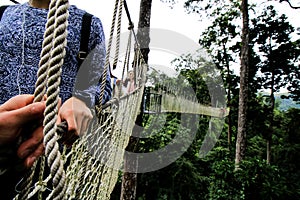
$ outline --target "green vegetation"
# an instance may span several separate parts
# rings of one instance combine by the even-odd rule
[[[156,171],[138,174],[137,192],[136,196],[138,200],[230,200],[296,200],[300,198],[300,105],[296,103],[300,101],[300,77],[299,73],[300,39],[292,40],[291,35],[295,33],[294,27],[290,25],[285,15],[279,15],[273,6],[267,6],[260,10],[254,5],[250,6],[251,17],[249,26],[250,30],[249,59],[249,77],[246,151],[237,171],[235,168],[235,160],[236,138],[238,126],[239,76],[233,73],[232,65],[239,63],[239,58],[241,46],[241,29],[239,25],[241,21],[240,0],[184,0],[186,7],[189,11],[201,14],[205,13],[212,19],[212,23],[201,36],[199,42],[210,54],[214,63],[221,73],[226,91],[227,104],[230,108],[230,114],[226,118],[223,130],[214,148],[204,158],[200,157],[199,152],[210,124],[210,117],[206,116],[199,117],[197,130],[189,130],[196,115],[185,115],[186,127],[181,127],[181,113],[166,113],[163,118],[148,115],[144,115],[144,122],[145,132],[151,132],[151,137],[140,139],[139,143],[136,148],[138,152],[151,152],[168,145],[177,134],[187,134],[194,131],[196,135],[193,142],[180,158],[166,167]],[[184,55],[174,61],[178,71],[195,92],[198,102],[206,104],[214,102],[214,97],[209,94],[207,86],[207,78],[213,75],[201,70],[199,63],[203,63],[203,58],[199,56]],[[281,98],[282,94],[277,94],[282,87],[287,88],[289,98]],[[164,80],[167,86],[171,84],[177,85],[176,81],[164,78],[158,81],[162,85]],[[117,185],[112,199],[119,199],[119,185]],[[266,89],[272,92],[262,94],[258,92]]]
[[[300,104],[296,102],[292,99],[291,98],[287,98],[285,97],[289,95],[285,93],[283,94],[280,93],[275,95],[275,98],[279,105],[279,110],[286,111],[292,108],[295,108],[300,109]]]

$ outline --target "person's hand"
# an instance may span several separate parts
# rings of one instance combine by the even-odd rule
[[[18,146],[17,154],[19,158],[24,160],[23,164],[24,164],[25,167],[31,167],[34,163],[38,157],[39,157],[43,154],[45,149],[43,141],[44,136],[42,122],[39,124],[35,124],[35,129],[30,130],[29,136],[26,140],[21,143],[19,147]],[[59,99],[58,105],[58,109],[59,109],[61,104],[61,100]],[[24,132],[27,130],[23,130],[24,134],[28,135],[28,133]],[[45,95],[43,101],[46,101],[46,97]]]
[[[15,142],[20,135],[23,130],[23,128],[30,124],[34,122],[40,122],[43,118],[43,114],[45,107],[45,103],[42,102],[32,103],[34,98],[33,95],[19,95],[12,98],[0,106],[0,146],[9,144]]]
[[[68,128],[68,134],[70,135],[79,136],[85,133],[87,130],[89,123],[93,117],[93,116],[90,109],[88,108],[84,102],[75,97],[71,97],[71,98],[65,101],[62,105],[60,109],[58,114],[58,118],[57,122],[58,124],[65,120],[66,122],[67,120]],[[62,141],[66,144],[70,144],[70,141]],[[70,138],[71,142],[73,142],[73,138]]]
[[[45,107],[45,103],[43,102],[32,103],[34,98],[34,95],[19,95],[12,98],[2,105],[0,107],[0,146],[4,145],[5,146],[10,145],[17,142],[17,139],[24,134],[30,135],[30,138],[22,143],[19,147],[17,151],[18,156],[22,159],[24,159],[24,165],[28,167],[32,166],[37,157],[43,154],[44,150],[44,147],[42,142],[43,138],[43,129],[42,124],[43,114]],[[35,125],[35,129],[31,129],[33,124]]]
[[[31,167],[34,163],[36,159],[44,153],[43,135],[43,126],[39,126],[34,130],[30,136],[31,137],[27,139],[22,143],[21,144],[18,149],[17,152],[18,157],[24,160],[23,164],[24,162],[25,167]]]

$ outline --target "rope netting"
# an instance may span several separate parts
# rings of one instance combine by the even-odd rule
[[[41,101],[46,91],[47,96],[44,125],[44,135],[45,155],[39,159],[27,173],[20,183],[21,191],[14,199],[22,199],[85,199],[109,199],[112,191],[118,179],[118,173],[122,166],[124,152],[127,145],[137,116],[140,109],[140,102],[142,101],[147,67],[138,48],[137,43],[134,58],[134,65],[136,79],[134,91],[121,97],[115,98],[103,105],[101,103],[95,109],[95,118],[91,123],[89,130],[85,134],[75,141],[71,148],[59,144],[60,131],[64,129],[63,124],[56,125],[57,112],[61,67],[64,61],[68,20],[68,10],[69,4],[68,0],[51,0],[50,5],[42,49],[35,94],[35,101]],[[108,72],[111,49],[114,32],[114,28],[117,20],[117,33],[119,38],[121,25],[121,19],[123,4],[123,0],[116,0],[111,31],[107,48],[106,62],[104,67],[102,83],[100,93],[100,102],[102,102],[103,95],[105,87],[105,79]],[[131,33],[128,40],[128,46],[123,69],[123,77],[125,72],[125,68],[129,65],[130,47],[132,46]],[[119,39],[117,44],[116,57],[119,57]]]

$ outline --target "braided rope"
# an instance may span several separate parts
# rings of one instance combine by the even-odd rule
[[[65,172],[63,168],[63,163],[59,149],[59,146],[57,142],[58,137],[56,133],[57,109],[59,98],[58,98],[60,90],[59,90],[61,70],[66,52],[65,49],[67,41],[66,38],[67,37],[68,11],[69,4],[68,0],[57,0],[56,5],[57,9],[55,15],[55,28],[54,35],[53,48],[51,52],[51,58],[49,62],[48,77],[47,85],[48,87],[47,93],[46,108],[44,114],[44,134],[45,154],[47,158],[48,165],[50,168],[50,172],[52,176],[53,190],[47,199],[63,199],[66,187],[65,186]]]
[[[100,99],[98,111],[98,113],[102,111],[102,100],[104,95],[106,79],[108,69],[109,65],[109,60],[111,52],[111,49],[114,32],[115,25],[117,13],[118,9],[119,1],[121,1],[120,4],[124,1],[122,0],[116,0],[115,3],[114,11],[113,13],[113,17],[112,21],[110,34],[108,44],[105,61],[104,70],[102,76],[102,80],[101,84],[100,93],[99,99]]]
[[[65,50],[67,33],[67,27],[68,9],[69,5],[68,0],[53,0],[50,2],[48,16],[41,55],[40,66],[38,73],[38,78],[36,84],[36,89],[34,94],[35,98],[34,101],[41,101],[44,95],[46,88],[46,82],[48,87],[45,113],[44,126],[44,142],[46,150],[45,152],[50,170],[54,189],[47,199],[63,199],[65,188],[65,173],[63,167],[63,163],[58,147],[56,131],[57,107],[58,102],[61,68],[65,54]],[[22,192],[14,199],[27,199],[29,191],[32,181],[36,166],[36,161],[33,166],[29,171],[23,184],[24,186]],[[41,169],[39,177],[39,183],[44,185],[43,178],[43,161],[41,164]],[[32,192],[29,194],[32,196],[43,188],[41,184]],[[41,197],[41,193],[39,193],[38,197]],[[46,81],[48,77],[48,81]]]
[[[53,42],[55,26],[55,14],[57,9],[55,0],[51,0],[49,7],[49,11],[48,13],[46,27],[44,35],[44,39],[42,45],[42,50],[40,56],[39,69],[37,75],[37,82],[36,80],[34,95],[35,97],[34,102],[41,101],[45,93],[46,89],[46,84],[48,68],[49,68],[50,53],[53,46]]]
[[[45,93],[46,87],[46,83],[48,66],[48,62],[50,57],[49,53],[52,47],[52,42],[54,31],[54,26],[56,7],[55,0],[52,0],[49,6],[49,10],[47,18],[48,18],[44,35],[45,40],[43,42],[41,55],[41,59],[39,65],[40,66],[38,72],[38,78],[35,85],[36,88],[34,94],[34,102],[36,102],[41,101]],[[29,191],[29,189],[31,186],[34,174],[37,163],[37,160],[32,167],[27,171],[23,179],[24,179],[22,186],[22,188],[21,193],[17,195],[15,199],[22,199],[20,200],[27,199],[27,198]]]
[[[129,35],[127,48],[125,56],[127,55],[126,62],[124,63],[123,74],[125,71],[124,72],[125,68],[126,66],[127,71],[129,70],[129,66],[130,60],[129,62],[131,54],[132,40],[133,30],[130,30]]]
[[[123,7],[123,0],[120,3],[119,7],[118,16],[117,31],[116,49],[115,52],[116,52],[113,64],[113,67],[116,67],[117,65],[117,64],[119,57],[120,46],[121,26],[122,13]]]
[[[35,97],[34,102],[41,101],[45,93],[46,89],[47,74],[49,66],[50,54],[50,52],[53,46],[53,42],[55,25],[55,14],[57,9],[56,4],[56,2],[52,0],[49,5],[49,10],[47,18],[47,21],[45,29],[44,37],[42,45],[42,50],[40,56],[39,69],[37,75],[37,80],[35,85],[35,89],[34,96]],[[45,158],[44,156],[39,160],[41,161],[40,166],[39,179],[38,186],[41,186],[36,188],[40,189],[40,191],[38,191],[38,199],[42,199],[43,190],[42,192],[42,190],[45,184],[45,181],[43,181],[43,178],[45,166]]]

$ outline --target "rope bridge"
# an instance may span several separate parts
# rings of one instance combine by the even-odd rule
[[[117,181],[119,169],[121,168],[125,149],[128,143],[137,116],[140,109],[146,80],[147,66],[143,59],[136,40],[132,41],[131,39],[135,34],[131,26],[124,63],[122,77],[122,81],[130,62],[131,45],[135,44],[135,50],[133,66],[135,77],[135,90],[129,94],[119,97],[114,98],[105,104],[97,106],[94,112],[97,116],[91,123],[88,133],[84,135],[73,144],[71,148],[63,147],[58,142],[63,131],[65,128],[64,124],[56,125],[57,111],[61,69],[65,54],[68,19],[68,10],[69,4],[68,0],[51,0],[49,8],[48,16],[40,60],[39,66],[38,77],[35,88],[35,101],[41,101],[46,92],[47,96],[44,125],[44,135],[45,155],[40,158],[26,174],[20,184],[21,192],[13,199],[68,199],[93,200],[97,199],[102,200],[109,199],[112,191]],[[107,49],[106,61],[101,82],[100,102],[102,102],[104,91],[106,74],[109,73],[109,59],[111,55],[111,48],[116,25],[117,28],[117,38],[114,65],[118,59],[119,53],[119,49],[122,11],[124,4],[126,9],[126,0],[116,0],[114,10],[110,34]],[[221,117],[226,116],[220,114],[220,109],[213,112],[202,111],[202,114]],[[167,94],[162,102],[170,101],[174,102],[176,100]],[[171,103],[163,103],[165,108],[169,111],[175,111],[176,108],[166,107]]]
[[[66,129],[63,124],[56,126],[56,121],[61,69],[65,53],[68,19],[68,10],[69,4],[68,0],[51,0],[49,8],[48,16],[42,49],[40,63],[34,96],[36,101],[41,101],[46,92],[47,96],[44,125],[44,134],[45,156],[39,159],[27,173],[20,184],[21,192],[13,199],[28,199],[32,198],[45,199],[109,199],[118,177],[118,172],[121,167],[124,150],[128,143],[140,105],[141,104],[135,102],[141,102],[143,94],[147,67],[137,46],[134,58],[134,67],[136,77],[135,88],[133,92],[118,99],[114,99],[96,108],[97,118],[91,123],[90,130],[73,144],[71,149],[61,148],[58,141],[62,130]],[[106,61],[104,69],[100,95],[100,102],[102,102],[104,91],[106,74],[108,73],[110,54],[114,32],[114,28],[117,21],[117,34],[120,35],[122,11],[124,0],[116,0],[110,36],[107,51]],[[128,41],[128,46],[126,58],[130,58],[131,34]],[[129,59],[125,59],[124,66],[124,70],[129,64]],[[116,57],[118,57],[119,40],[117,43]],[[44,169],[46,165],[50,166],[48,170]]]
[[[196,99],[191,99],[187,98],[182,95],[180,95],[168,92],[161,89],[155,89],[151,87],[147,87],[145,97],[147,103],[145,113],[151,114],[164,113],[175,112],[179,113],[182,112],[192,114],[204,115],[214,117],[222,118],[228,116],[229,112],[229,108],[221,108],[203,105],[198,103]],[[179,90],[181,89],[176,89]]]

